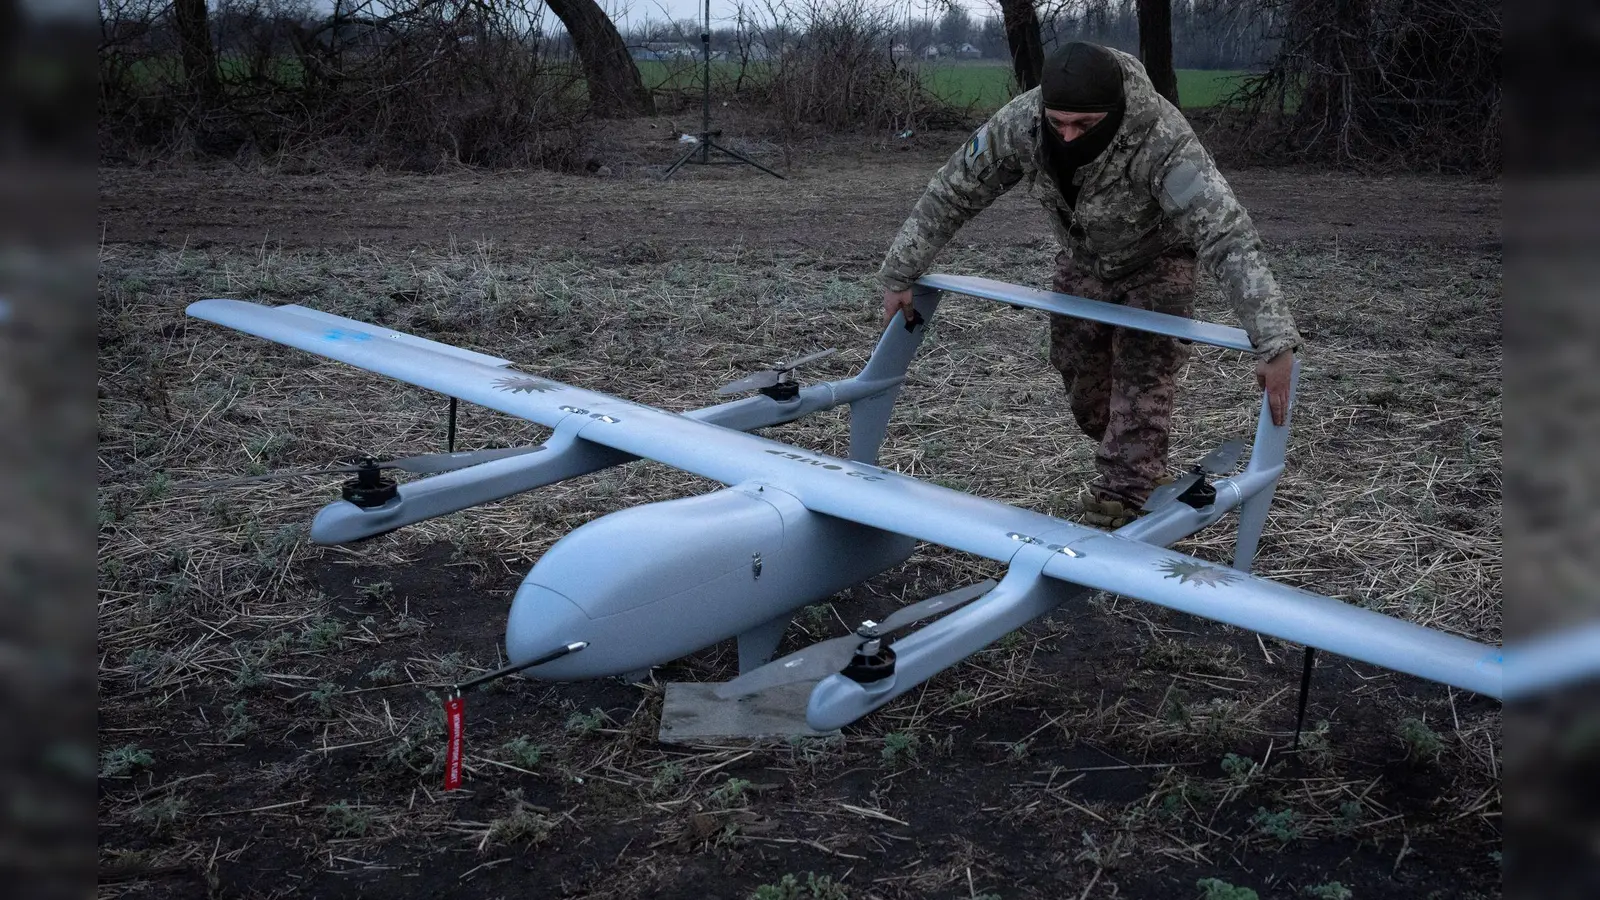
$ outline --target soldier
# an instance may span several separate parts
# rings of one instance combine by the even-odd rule
[[[1060,292],[1190,317],[1198,258],[1218,280],[1257,350],[1256,383],[1267,392],[1272,421],[1283,424],[1295,351],[1301,340],[1250,219],[1179,111],[1155,91],[1141,64],[1131,55],[1081,41],[1058,47],[1043,65],[1041,85],[1012,99],[969,139],[935,175],[895,240],[880,270],[885,324],[912,305],[911,286],[960,226],[1022,181],[1043,206],[1060,244],[1053,287]],[[1075,421],[1096,442],[1097,477],[1080,496],[1086,521],[1115,528],[1132,520],[1152,489],[1165,477],[1175,382],[1186,351],[1175,339],[1053,314],[1050,361],[1062,373]]]

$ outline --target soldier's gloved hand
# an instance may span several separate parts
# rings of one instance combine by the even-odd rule
[[[1270,359],[1258,363],[1255,372],[1258,386],[1267,393],[1269,409],[1274,426],[1282,426],[1286,419],[1289,403],[1290,386],[1295,354],[1290,350],[1285,351]]]
[[[914,314],[912,291],[908,289],[899,291],[886,289],[883,298],[883,326],[887,327],[893,319],[896,313],[903,310],[907,321],[911,321]]]

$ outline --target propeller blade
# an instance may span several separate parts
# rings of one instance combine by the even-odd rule
[[[719,388],[716,393],[720,395],[732,394],[771,387],[778,384],[781,374],[778,370],[770,369],[757,372]]]
[[[783,375],[802,366],[838,352],[836,348],[828,349],[804,356],[785,363],[778,364],[769,369],[758,371],[718,389],[716,393],[720,395],[726,395],[773,387],[779,383]]]
[[[1245,442],[1241,439],[1233,439],[1224,443],[1201,460],[1197,467],[1204,472],[1218,475],[1230,473],[1237,464],[1245,447]]]
[[[425,454],[379,462],[376,467],[381,470],[398,470],[420,475],[439,474],[487,462],[544,450],[544,445],[460,452]],[[260,475],[209,481],[187,481],[174,484],[176,488],[220,488],[279,479],[309,476],[358,473],[362,467],[353,463],[313,469],[288,470]]]
[[[1152,512],[1174,501],[1203,477],[1199,471],[1189,473],[1180,477],[1171,483],[1159,487],[1150,494],[1142,508],[1144,512]]]
[[[900,608],[884,619],[877,629],[879,635],[886,635],[934,615],[952,609],[983,596],[996,587],[997,581],[991,579],[961,588]]]
[[[744,674],[718,687],[715,692],[719,698],[728,699],[745,696],[782,685],[817,679],[839,672],[847,666],[864,639],[859,634],[850,634],[820,642]],[[986,594],[998,584],[991,579],[900,608],[878,625],[876,629],[880,637],[942,612],[948,611]]]
[[[1150,494],[1142,507],[1144,512],[1151,512],[1172,502],[1200,480],[1204,474],[1222,475],[1231,472],[1237,464],[1245,447],[1243,439],[1231,439],[1212,451],[1197,464],[1194,470],[1178,478],[1171,483],[1159,487]]]
[[[209,481],[186,481],[173,483],[172,487],[180,489],[228,487],[271,480],[297,477],[354,473],[360,470],[355,464],[330,467],[283,471],[261,475]]]
[[[433,453],[395,459],[380,463],[381,468],[391,468],[419,475],[438,474],[500,459],[527,454],[545,449],[542,445],[507,448],[502,448],[450,453]]]
[[[774,370],[780,373],[790,371],[829,356],[837,352],[837,348],[830,348],[781,364],[774,366]]]
[[[715,689],[715,694],[721,699],[733,699],[783,685],[810,680],[816,680],[838,672],[849,664],[862,640],[859,635],[851,634],[823,641],[786,656],[739,676]]]

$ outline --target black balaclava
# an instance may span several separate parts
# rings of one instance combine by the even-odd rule
[[[1043,122],[1045,157],[1069,206],[1074,206],[1078,192],[1071,184],[1076,169],[1092,161],[1108,148],[1121,125],[1124,109],[1123,71],[1115,56],[1102,46],[1084,42],[1073,42],[1056,47],[1042,66],[1040,87],[1043,109],[1070,112],[1106,112],[1106,118],[1070,142],[1063,141],[1047,120]]]

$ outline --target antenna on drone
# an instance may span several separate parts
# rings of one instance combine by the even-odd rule
[[[703,72],[702,77],[703,99],[703,115],[702,130],[696,137],[697,141],[690,149],[667,169],[662,178],[667,180],[684,164],[691,161],[701,165],[712,165],[710,152],[714,149],[782,180],[786,180],[782,175],[739,153],[717,143],[712,139],[721,134],[720,130],[712,132],[710,110],[710,64],[711,60],[710,39],[711,20],[710,15],[710,0],[704,0],[703,13],[703,28],[700,36],[703,50]]]

